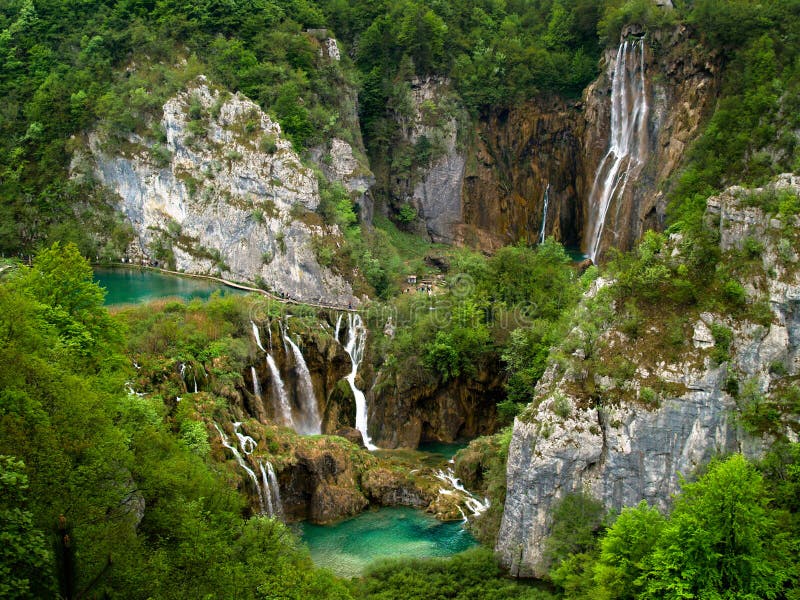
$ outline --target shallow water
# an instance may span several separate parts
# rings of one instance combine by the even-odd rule
[[[178,297],[187,300],[197,298],[205,300],[218,290],[224,293],[239,293],[239,291],[216,282],[205,280],[162,273],[146,269],[130,268],[95,268],[94,273],[95,280],[107,290],[105,305],[112,305],[140,303],[168,297]]]
[[[361,575],[370,564],[378,559],[407,557],[420,558],[450,556],[474,546],[476,542],[470,533],[463,529],[461,522],[444,523],[421,511],[409,508],[399,507],[366,512],[354,518],[332,525],[301,524],[301,538],[309,546],[312,558],[317,566],[329,569],[339,576],[352,577]]]

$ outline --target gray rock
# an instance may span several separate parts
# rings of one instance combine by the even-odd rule
[[[159,163],[152,158],[154,143],[137,137],[130,140],[139,150],[124,156],[104,153],[99,136],[91,135],[90,146],[99,180],[119,195],[119,209],[133,225],[139,246],[148,253],[159,240],[171,246],[177,270],[199,274],[216,274],[239,282],[262,282],[272,290],[303,301],[322,301],[344,305],[357,302],[347,281],[318,264],[311,242],[315,236],[340,236],[338,228],[313,225],[297,218],[319,206],[319,196],[314,172],[302,165],[290,142],[281,136],[281,129],[254,103],[240,94],[232,95],[211,88],[201,76],[193,86],[166,102],[161,124],[168,138],[164,146],[169,158]],[[200,135],[191,132],[199,126],[188,115],[190,103],[200,104],[202,117]]]
[[[769,299],[774,319],[769,326],[704,312],[694,325],[691,347],[677,364],[651,357],[648,368],[639,364],[633,379],[617,383],[612,377],[597,378],[598,389],[616,387],[639,394],[652,377],[671,385],[668,389],[684,390],[659,399],[655,407],[622,399],[611,406],[580,408],[597,404],[568,394],[573,382],[587,375],[582,353],[573,353],[571,365],[560,371],[555,362],[549,366],[536,388],[539,405],[532,405],[515,421],[507,466],[507,498],[496,548],[500,561],[517,576],[541,576],[547,571],[543,559],[544,543],[550,531],[554,503],[568,493],[582,491],[602,501],[607,508],[617,510],[644,500],[666,511],[673,495],[679,491],[679,474],[689,477],[715,454],[737,451],[751,457],[761,456],[772,439],[749,435],[737,423],[738,406],[726,390],[730,370],[743,382],[750,381],[764,394],[784,375],[794,376],[800,372],[800,285],[797,272],[778,260],[776,247],[782,240],[780,232],[775,232],[771,216],[743,201],[745,195],[766,191],[732,188],[708,202],[706,217],[710,225],[719,224],[722,249],[740,249],[749,236],[764,246],[761,255],[767,288],[757,293]],[[715,344],[710,326],[716,322],[732,329],[731,362],[716,367],[706,353]],[[800,192],[800,177],[782,176],[770,187]],[[609,329],[600,334],[598,344],[621,346],[622,333]],[[782,422],[788,439],[797,439],[797,423],[785,416]],[[574,339],[583,338],[579,325],[568,334]]]

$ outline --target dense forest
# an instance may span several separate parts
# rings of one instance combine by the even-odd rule
[[[588,493],[565,494],[552,512],[541,578],[514,579],[493,554],[503,515],[513,423],[528,421],[543,401],[539,382],[563,372],[570,392],[600,406],[630,401],[631,388],[602,389],[598,381],[633,381],[638,367],[621,350],[604,347],[603,331],[620,331],[630,347],[644,347],[655,361],[693,355],[693,322],[714,313],[706,365],[732,365],[738,324],[768,329],[775,320],[770,280],[790,287],[797,272],[799,198],[791,189],[742,195],[744,208],[768,216],[771,233],[724,246],[718,223],[707,216],[708,199],[732,185],[764,186],[778,174],[799,171],[800,0],[675,0],[670,11],[649,0],[533,0],[427,1],[259,0],[236,2],[8,0],[0,7],[0,478],[0,596],[12,598],[662,598],[797,598],[800,578],[800,446],[797,442],[800,384],[790,364],[772,361],[768,375],[779,383],[764,393],[754,380],[727,366],[724,389],[736,406],[735,426],[761,442],[760,454],[723,454],[681,476],[681,485],[668,510],[645,503],[613,511]],[[202,75],[228,92],[245,94],[271,116],[317,179],[320,201],[314,221],[339,228],[342,240],[317,242],[319,264],[352,275],[353,288],[370,299],[361,312],[370,334],[369,367],[379,375],[376,395],[413,381],[419,388],[484,385],[488,373],[500,380],[490,428],[455,457],[456,470],[492,502],[468,527],[482,546],[450,558],[384,560],[350,581],[316,567],[293,526],[256,512],[242,479],[215,435],[214,425],[232,416],[252,361],[253,296],[216,294],[207,302],[170,300],[109,311],[91,265],[118,260],[135,235],[130,224],[114,208],[114,195],[95,178],[75,177],[73,160],[95,135],[109,151],[125,152],[133,139],[152,139],[153,161],[168,138],[159,121],[165,101]],[[655,31],[686,26],[720,65],[719,98],[663,191],[667,217],[663,230],[647,232],[632,252],[611,250],[601,265],[579,266],[555,238],[485,252],[432,243],[411,231],[416,212],[392,203],[388,190],[375,186],[375,219],[367,219],[349,192],[313,166],[312,150],[337,137],[363,149],[379,181],[418,176],[442,151],[435,139],[406,137],[412,80],[446,81],[447,96],[430,109],[433,123],[445,114],[460,123],[459,144],[481,123],[535,98],[558,98],[578,104],[585,88],[601,73],[603,56],[630,23]],[[311,338],[337,321],[327,308],[269,304],[267,319],[291,321],[292,330]],[[287,462],[299,435],[268,423],[259,444]],[[637,406],[657,407],[674,389],[660,380],[635,390]],[[436,294],[406,293],[410,273],[437,275]],[[343,453],[365,470],[374,466],[356,444],[331,436]],[[186,364],[206,374],[192,394],[177,371]],[[321,62],[321,42],[331,36],[339,42],[341,61]],[[552,410],[567,420],[574,408],[558,396]]]

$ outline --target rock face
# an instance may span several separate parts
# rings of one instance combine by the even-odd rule
[[[496,426],[496,403],[504,396],[502,371],[498,365],[481,365],[476,376],[469,378],[459,378],[446,383],[430,379],[419,366],[407,365],[402,368],[402,374],[390,376],[384,373],[378,373],[374,384],[367,395],[370,407],[370,434],[377,445],[383,448],[416,448],[421,442],[432,441],[452,442],[458,440],[493,433]]]
[[[160,144],[134,136],[125,155],[104,152],[101,141],[93,136],[90,145],[96,164],[96,176],[120,196],[119,208],[133,225],[139,246],[153,259],[188,273],[217,274],[232,280],[261,283],[273,290],[304,301],[322,300],[339,304],[355,303],[349,283],[318,264],[311,243],[315,236],[340,235],[335,228],[324,228],[311,212],[319,205],[317,182],[312,172],[303,166],[288,141],[281,137],[280,127],[247,98],[212,89],[201,76],[195,85],[166,102],[161,123],[166,139]]]
[[[574,350],[567,366],[551,364],[537,387],[537,400],[515,421],[507,466],[507,498],[496,549],[503,564],[518,576],[538,576],[544,574],[543,551],[554,503],[570,492],[585,492],[602,501],[607,508],[617,510],[644,500],[665,510],[672,494],[679,490],[679,473],[688,477],[715,454],[736,451],[758,457],[768,440],[745,432],[736,417],[744,409],[730,393],[730,375],[761,394],[771,393],[800,372],[800,285],[797,249],[800,244],[796,217],[785,223],[749,203],[747,196],[764,192],[733,188],[708,202],[707,220],[719,229],[724,250],[740,247],[750,238],[763,245],[761,273],[751,276],[750,296],[768,297],[773,319],[769,326],[704,312],[696,318],[679,362],[653,354],[650,342],[631,340],[615,328],[606,328],[592,347],[606,353],[598,359],[608,364],[620,356],[630,362],[632,373],[617,377],[593,374],[582,349]],[[715,340],[711,334],[713,324],[728,326],[733,336],[730,361],[717,366],[708,353]],[[800,193],[800,179],[784,175],[771,188]],[[800,422],[786,416],[781,425],[790,439],[796,439]],[[578,327],[568,335],[572,340],[588,339]],[[591,393],[576,383],[589,377]],[[654,330],[644,336],[663,336],[662,332]]]
[[[457,123],[454,116],[445,117],[434,127],[427,123],[429,118],[425,110],[443,95],[443,89],[449,85],[448,81],[435,78],[430,78],[423,80],[416,80],[412,86],[411,98],[414,109],[413,123],[409,135],[409,142],[416,145],[423,137],[436,140],[437,145],[441,147],[441,154],[433,160],[415,186],[408,202],[418,210],[418,214],[424,222],[427,234],[433,242],[452,243],[456,237],[456,227],[462,220],[461,200],[465,162],[464,152],[457,149]]]
[[[543,200],[547,183],[551,185],[546,232],[567,244],[577,245],[583,226],[582,198],[587,196],[591,180],[587,181],[582,154],[582,140],[585,123],[579,104],[563,102],[556,97],[526,104],[490,117],[486,122],[480,123],[466,172],[463,200],[464,223],[461,229],[462,239],[466,244],[492,248],[521,240],[531,243],[538,241],[543,215]]]

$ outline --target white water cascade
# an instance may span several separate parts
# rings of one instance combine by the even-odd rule
[[[262,478],[263,485],[268,504],[269,512],[269,516],[274,517],[283,518],[283,509],[280,494],[280,489],[274,469],[270,462],[266,460],[266,470],[263,462],[259,462],[259,466]]]
[[[321,418],[319,414],[317,403],[309,370],[300,349],[291,339],[288,334],[284,334],[284,339],[290,346],[294,356],[298,380],[298,398],[302,414],[295,421],[297,432],[303,435],[321,434]]]
[[[280,416],[286,426],[293,428],[295,427],[289,398],[277,364],[271,354],[267,353],[266,359],[271,375],[274,408],[276,416]]]
[[[356,387],[355,380],[358,369],[363,358],[368,332],[360,315],[356,313],[348,313],[348,335],[346,344],[344,348],[351,360],[351,371],[346,377],[355,398],[356,408],[356,429],[360,431],[364,445],[369,450],[376,450],[377,446],[372,443],[367,431],[368,421],[368,412],[365,394]]]
[[[545,191],[543,205],[543,215],[541,228],[540,235],[540,243],[543,243],[545,240],[547,216],[549,204],[550,184],[548,183]]]
[[[647,120],[649,111],[645,81],[644,38],[631,41],[625,41],[620,44],[612,77],[611,124],[609,148],[598,167],[589,199],[588,233],[584,245],[589,258],[596,262],[608,212],[614,198],[622,196],[629,181],[637,176],[646,159],[647,151]]]
[[[254,394],[260,403],[262,400],[262,393],[260,384],[255,367],[251,365],[251,375],[253,383]]]
[[[464,487],[456,476],[452,468],[448,467],[446,471],[440,470],[435,471],[434,474],[439,480],[448,484],[455,491],[440,489],[439,492],[446,495],[452,495],[456,492],[459,492],[463,499],[465,505],[471,513],[473,517],[479,516],[490,507],[490,500],[486,497],[482,501]],[[459,507],[465,521],[468,520],[462,509]]]
[[[251,321],[251,324],[254,337],[258,347],[261,351],[267,353],[263,346],[261,342],[260,336],[260,332],[259,328],[254,321]]]
[[[335,326],[334,334],[334,338],[338,343],[339,341],[339,333],[341,325],[342,317],[343,316],[340,312],[337,317],[337,320]]]
[[[260,509],[260,513],[264,514],[266,510],[265,494],[256,474],[250,467],[237,448],[231,444],[224,432],[215,422],[213,426],[217,429],[223,446],[231,451],[237,463],[248,475],[252,481],[257,491],[258,495]],[[234,430],[239,438],[242,449],[246,454],[252,453],[252,449],[248,452],[244,449],[250,442],[245,443],[241,442],[243,438],[250,440],[253,444],[252,448],[255,447],[255,441],[248,436],[241,435],[238,431],[238,427],[241,423],[234,423]]]

